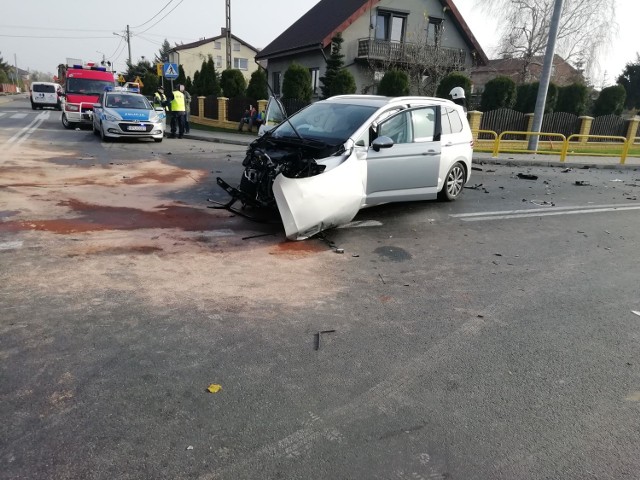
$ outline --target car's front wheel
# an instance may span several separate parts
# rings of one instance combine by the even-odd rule
[[[67,129],[72,129],[76,126],[71,122],[70,123],[65,113],[62,113],[62,117],[61,122],[62,120],[62,125]]]
[[[111,138],[106,136],[104,130],[104,128],[101,123],[100,128],[100,135],[103,142],[107,142],[111,141]]]
[[[441,190],[438,195],[440,200],[449,201],[453,201],[458,198],[462,191],[465,183],[466,173],[464,165],[460,162],[456,162],[450,169],[445,178],[445,181]]]

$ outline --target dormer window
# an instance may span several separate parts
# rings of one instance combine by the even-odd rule
[[[395,11],[384,10],[378,9],[375,27],[375,39],[394,42],[404,42],[406,30],[406,22],[408,13]]]

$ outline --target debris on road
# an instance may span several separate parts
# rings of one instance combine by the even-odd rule
[[[560,172],[564,173],[567,173],[572,171],[573,169],[569,167],[564,169]]]
[[[322,334],[333,333],[337,330],[333,329],[330,329],[328,330],[318,331],[318,332],[314,334],[315,340],[314,350],[319,350],[320,346],[320,338]]]
[[[246,240],[250,239],[276,235],[276,233],[263,233],[265,234],[260,234],[248,236],[246,237],[242,237],[242,240]]]
[[[610,182],[623,182],[623,180],[619,179],[614,179],[610,180]]]
[[[207,389],[207,391],[213,394],[217,393],[222,390],[222,389],[221,385],[217,384],[210,384]]]
[[[378,273],[379,277],[381,280],[383,284],[387,284],[386,283],[384,279],[380,273],[379,274]]]
[[[517,176],[518,178],[528,180],[537,180],[538,178],[538,176],[530,174],[520,173],[518,173]]]
[[[471,169],[475,171],[483,171],[483,169],[479,167],[473,167],[472,165]]]
[[[476,184],[472,186],[466,186],[463,188],[467,189],[480,190],[480,188],[484,185],[482,184]]]
[[[193,450],[194,448],[194,447],[190,445],[185,449],[188,450]]]
[[[335,253],[340,254],[344,254],[344,249],[342,248],[335,248]]]
[[[548,206],[550,207],[555,206],[555,203],[546,201],[542,201],[542,202],[534,200],[531,200],[530,203],[531,203],[538,206]]]
[[[631,312],[636,315],[639,316],[640,316],[640,311],[636,311],[632,310]]]
[[[581,180],[577,180],[576,182],[575,180],[575,185],[580,186],[589,186],[591,185],[589,181]]]
[[[359,257],[359,254],[352,254],[352,257],[356,257],[355,258]]]
[[[495,173],[496,171],[497,170],[489,169],[485,171],[487,172],[485,173]]]

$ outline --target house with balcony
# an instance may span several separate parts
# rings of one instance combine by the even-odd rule
[[[231,64],[227,67],[226,60],[226,31],[223,27],[220,35],[209,38],[204,38],[198,41],[175,46],[169,53],[169,61],[182,65],[186,76],[193,78],[196,71],[200,70],[203,61],[207,61],[210,55],[213,59],[215,67],[218,72],[229,68],[241,70],[248,84],[252,73],[259,68],[253,60],[258,52],[256,48],[232,34],[231,35]]]
[[[275,94],[280,95],[284,74],[290,64],[295,62],[308,68],[311,74],[313,92],[317,99],[320,94],[320,79],[324,74],[327,57],[331,54],[332,38],[340,32],[344,40],[342,47],[345,67],[352,73],[356,81],[357,93],[375,93],[377,84],[387,69],[398,68],[410,72],[422,82],[453,71],[469,71],[473,67],[486,64],[488,59],[452,0],[322,0],[255,56],[258,61],[267,61],[269,83]]]

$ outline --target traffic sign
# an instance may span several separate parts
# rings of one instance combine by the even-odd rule
[[[163,73],[165,78],[170,80],[177,79],[179,75],[178,70],[178,65],[174,63],[166,63],[164,64]]]
[[[124,83],[126,81],[123,75],[121,73],[118,77],[118,82],[120,83]]]
[[[156,64],[157,74],[158,76],[162,76],[163,74],[164,64],[162,63],[158,63]]]
[[[140,88],[144,87],[144,85],[142,81],[138,75],[133,82],[138,84]]]

